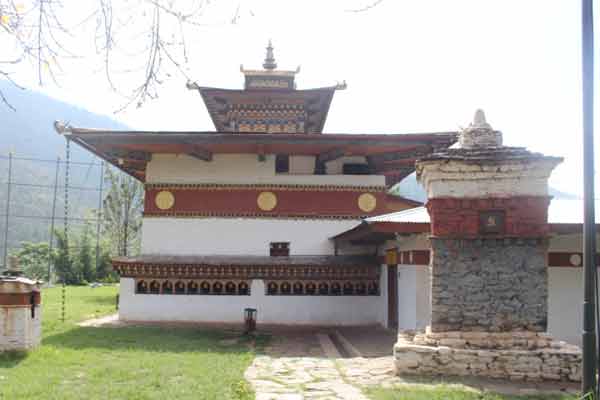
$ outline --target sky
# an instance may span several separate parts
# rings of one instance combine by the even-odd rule
[[[348,88],[335,94],[324,131],[334,133],[405,133],[451,131],[468,126],[476,109],[484,108],[489,123],[504,134],[505,145],[527,147],[531,150],[565,158],[565,162],[556,169],[551,178],[551,185],[563,191],[582,193],[581,63],[580,2],[571,0],[385,0],[363,12],[348,11],[368,6],[372,0],[319,1],[213,0],[202,17],[206,25],[186,32],[188,63],[184,66],[187,76],[202,86],[241,88],[243,84],[240,63],[247,68],[259,68],[262,64],[267,41],[272,38],[279,69],[302,69],[295,79],[299,89],[327,86],[346,80]],[[135,129],[162,130],[214,130],[198,92],[186,90],[186,77],[174,70],[161,86],[158,99],[112,114],[124,101],[108,85],[97,57],[85,57],[62,64],[63,72],[58,78],[59,86],[47,80],[43,86],[36,85],[35,69],[24,64],[15,75],[25,86],[98,113],[107,114]],[[114,56],[117,64],[135,63],[135,57],[126,50]],[[67,2],[73,13],[81,13],[81,6]],[[91,47],[82,40],[79,44],[83,54]],[[239,15],[235,24],[229,23],[233,14]],[[121,41],[122,49],[130,44]]]

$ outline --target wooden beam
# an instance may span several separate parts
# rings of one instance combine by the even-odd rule
[[[203,148],[196,146],[194,146],[193,151],[192,151],[186,154],[197,159],[202,160],[208,162],[212,161],[213,153]]]
[[[117,159],[122,159],[126,161],[141,162],[145,163],[150,161],[152,157],[151,153],[143,151],[128,150],[120,149],[111,149],[105,153],[108,158]]]
[[[395,152],[383,153],[375,154],[368,157],[372,162],[376,164],[397,161],[415,159],[431,154],[433,150],[431,146],[423,146],[411,150],[399,151]]]

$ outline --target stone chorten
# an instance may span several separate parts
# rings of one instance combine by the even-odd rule
[[[8,269],[4,275],[0,275],[0,351],[18,351],[27,350],[39,345],[41,338],[41,307],[40,282],[28,279],[22,276],[17,257],[10,257]]]
[[[548,228],[547,212],[550,201],[548,193],[548,177],[562,159],[531,152],[524,148],[502,146],[502,133],[494,130],[486,120],[483,111],[477,110],[473,122],[460,133],[458,146],[419,160],[416,166],[418,180],[426,189],[428,210],[431,222],[431,324],[426,332],[413,335],[400,335],[395,350],[397,372],[401,374],[467,375],[516,380],[550,380],[575,381],[580,379],[578,348],[555,342],[547,335],[547,270],[546,261]]]

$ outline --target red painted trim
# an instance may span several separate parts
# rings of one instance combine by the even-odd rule
[[[552,233],[563,234],[583,234],[583,223],[550,223],[549,228]],[[596,232],[600,234],[600,224],[596,224]]]
[[[395,249],[390,249],[386,252],[392,251],[396,251],[397,253],[396,257],[398,265],[413,265],[428,266],[430,261],[430,250],[419,250],[399,251]],[[382,257],[382,262],[385,263],[385,257]]]
[[[221,216],[304,217],[351,217],[360,218],[361,216],[382,214],[386,211],[385,204],[385,192],[352,190],[288,190],[280,188],[246,188],[238,187],[227,189],[196,188],[192,190],[181,188],[170,188],[169,191],[175,196],[175,204],[170,210],[160,210],[155,203],[156,194],[162,190],[158,188],[152,187],[146,189],[144,215],[151,216]],[[271,211],[261,210],[257,204],[258,194],[266,191],[274,193],[277,198],[277,206]],[[361,210],[358,206],[358,197],[364,193],[370,193],[376,198],[377,204],[374,210],[368,213]]]
[[[548,252],[547,259],[547,263],[549,267],[561,267],[578,268],[582,267],[583,259],[583,253],[579,252]],[[596,255],[596,266],[600,266],[600,255]]]
[[[547,212],[551,197],[545,196],[520,196],[522,197],[498,198],[480,198],[470,199],[442,198],[430,199],[427,204],[427,208],[431,217],[431,231],[433,236],[442,237],[480,237],[485,235],[481,233],[480,223],[481,213],[489,211],[499,211],[504,213],[504,221],[503,232],[497,236],[524,237],[536,237],[545,236],[550,232],[547,220]]]
[[[31,298],[32,293],[34,295],[34,303],[37,305],[41,304],[41,297],[39,292],[28,293],[0,293],[0,307],[5,306],[31,306]]]
[[[428,250],[416,250],[412,251],[412,257],[413,263],[411,264],[418,265],[429,265],[430,261],[430,251]]]

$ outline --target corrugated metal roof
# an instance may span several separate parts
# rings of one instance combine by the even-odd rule
[[[430,223],[429,215],[425,207],[417,207],[414,208],[397,212],[370,217],[365,219],[366,223],[381,222],[408,223]]]

